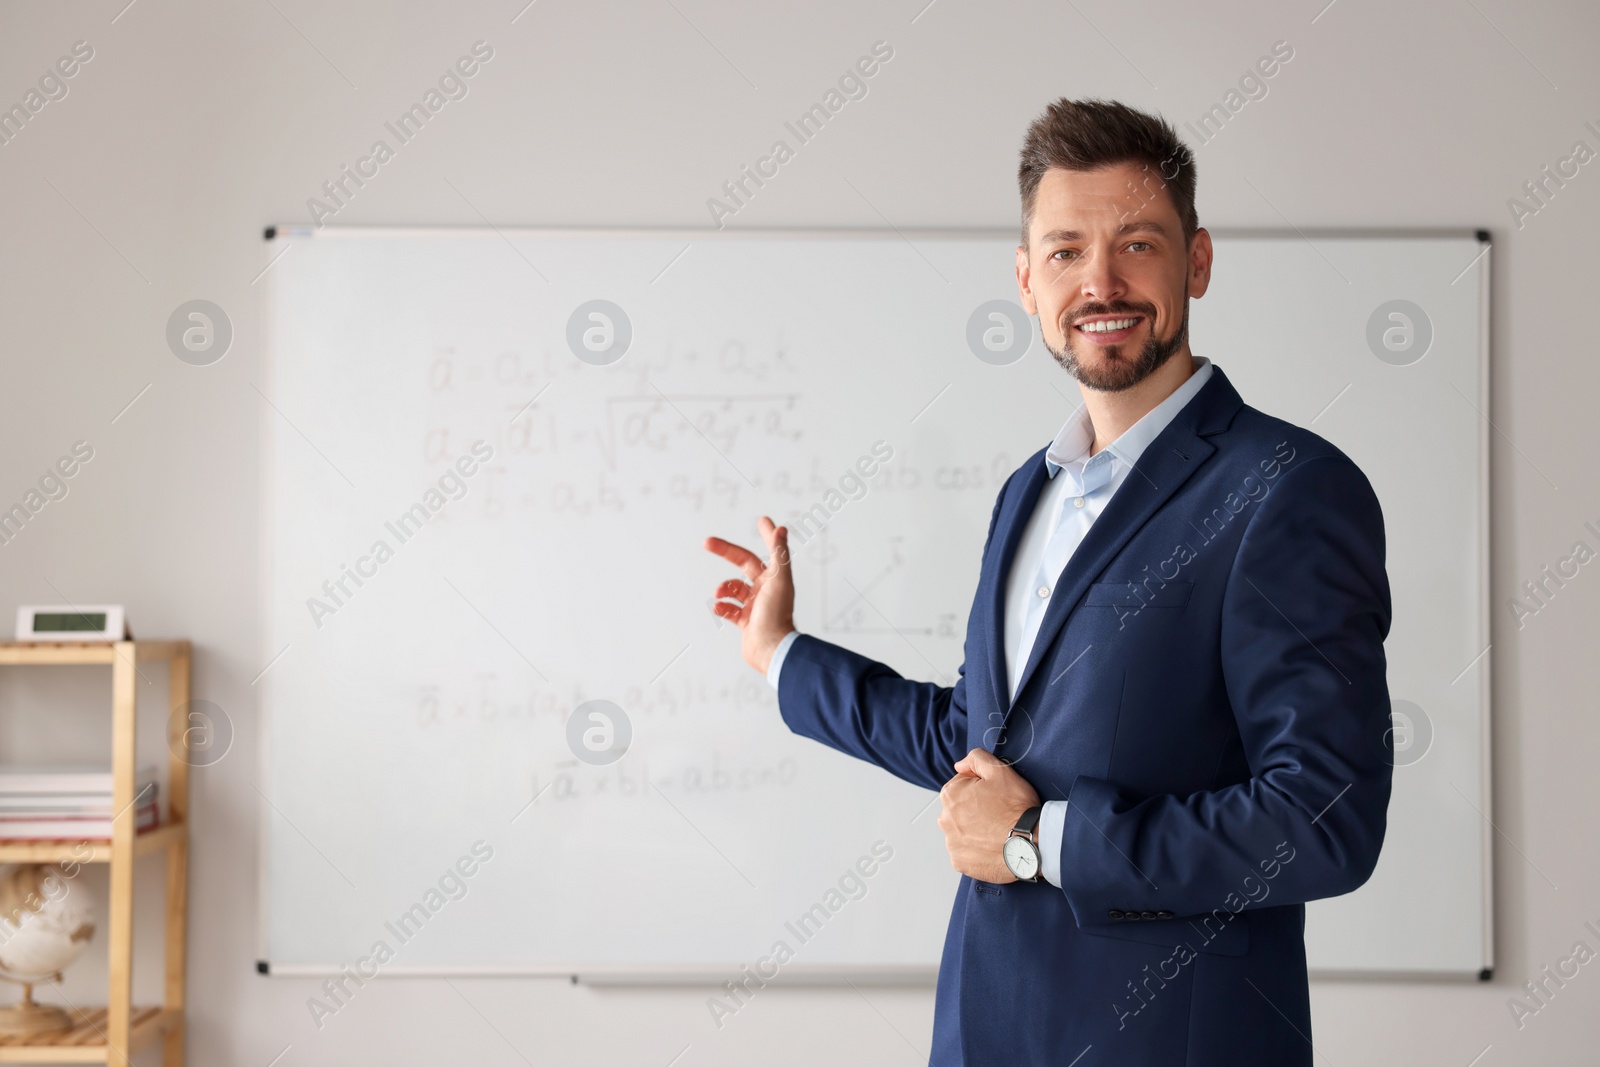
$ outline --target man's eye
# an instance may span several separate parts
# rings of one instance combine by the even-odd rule
[[[1053,256],[1076,255],[1076,253],[1071,250],[1059,250],[1052,254]]]
[[[1128,247],[1133,248],[1136,244],[1147,248],[1153,247],[1147,242],[1134,242]]]

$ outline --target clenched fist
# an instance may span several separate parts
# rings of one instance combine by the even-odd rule
[[[977,747],[953,766],[957,773],[940,790],[942,806],[937,825],[943,830],[952,868],[970,877],[996,885],[1017,881],[1004,862],[1002,850],[1006,839],[1023,812],[1041,802],[1037,792],[1017,771],[988,751]]]

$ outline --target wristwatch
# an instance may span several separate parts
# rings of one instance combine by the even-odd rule
[[[1008,870],[1020,881],[1033,882],[1042,882],[1042,858],[1036,842],[1035,830],[1042,811],[1042,805],[1036,805],[1024,811],[1003,844],[1003,859]]]

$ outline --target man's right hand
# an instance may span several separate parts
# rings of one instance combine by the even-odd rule
[[[729,579],[716,586],[712,613],[736,623],[742,631],[741,651],[748,664],[765,674],[779,643],[794,628],[793,621],[794,593],[787,540],[788,528],[775,526],[769,517],[761,516],[758,526],[770,555],[766,562],[750,550],[716,537],[707,537],[703,545],[707,550],[730,561],[744,573],[745,579]],[[729,603],[724,597],[739,603]]]

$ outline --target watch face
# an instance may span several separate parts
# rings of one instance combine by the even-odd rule
[[[1039,873],[1040,862],[1038,851],[1031,841],[1024,837],[1014,836],[1008,838],[1003,847],[1003,855],[1007,868],[1020,880],[1031,880]]]

